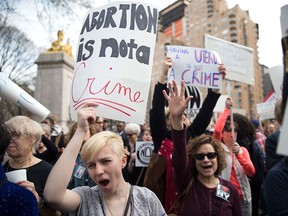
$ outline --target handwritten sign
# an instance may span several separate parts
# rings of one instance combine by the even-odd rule
[[[205,48],[218,52],[221,57],[223,63],[226,67],[228,72],[226,78],[226,79],[231,80],[237,81],[251,85],[255,85],[254,74],[254,50],[251,48],[234,43],[227,41],[205,34],[204,40],[205,44]]]
[[[177,84],[182,80],[184,80],[186,85],[197,86],[209,88],[215,88],[222,89],[222,76],[218,71],[219,63],[221,63],[220,56],[216,52],[199,48],[188,47],[184,46],[166,46],[166,52],[167,56],[173,58],[173,64],[172,68],[168,71],[168,81],[176,80]]]
[[[268,102],[260,103],[256,104],[257,113],[259,114],[261,120],[270,119],[276,118],[275,117],[274,111],[275,109],[275,101],[272,101]]]
[[[158,11],[156,7],[147,4],[126,2],[115,2],[92,10],[87,13],[82,26],[78,43],[78,48],[76,61],[74,69],[74,76],[72,81],[70,110],[72,119],[76,119],[76,113],[79,108],[85,101],[90,100],[96,101],[100,106],[97,107],[97,115],[112,119],[137,123],[142,124],[144,121],[150,85],[152,67],[157,29]]]
[[[15,103],[15,104],[31,114],[31,118],[35,119],[34,120],[39,122],[46,118],[49,115],[50,111],[30,95],[2,73],[0,73],[0,96],[7,99],[8,100]]]
[[[137,167],[148,167],[150,160],[151,157],[154,149],[154,145],[153,142],[141,141],[137,141],[139,142],[136,142],[135,150],[136,154],[135,165]]]

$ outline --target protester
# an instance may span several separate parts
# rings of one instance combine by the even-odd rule
[[[102,117],[98,116],[96,117],[96,121],[94,125],[95,128],[97,133],[103,131],[104,121],[104,119]]]
[[[7,128],[4,123],[2,116],[0,116],[0,216],[20,216],[25,215],[34,216],[38,216],[38,208],[37,201],[35,197],[32,192],[26,189],[8,181],[3,169],[2,165],[2,161],[5,153],[11,141],[11,137],[9,132]]]
[[[52,114],[51,114],[43,120],[42,123],[44,123],[50,126],[51,130],[51,139],[56,147],[58,148],[58,157],[62,153],[65,147],[64,142],[64,133],[61,127],[56,123],[58,123],[58,119],[56,115]]]
[[[50,139],[51,133],[51,129],[48,124],[41,123],[42,131],[43,129],[43,134],[41,138],[41,141],[37,144],[36,145],[34,156],[40,159],[44,160],[49,163],[53,165],[55,164],[58,158],[58,149]]]
[[[123,140],[124,146],[128,148],[129,143],[128,138],[125,133],[124,128],[125,130],[125,123],[122,121],[118,121],[116,125],[116,129],[117,133],[121,136],[122,140]]]
[[[268,212],[268,216],[281,215],[288,215],[288,186],[287,188],[288,182],[288,158],[286,157],[285,157],[279,161],[268,173],[266,177],[264,189],[267,209]]]
[[[263,153],[265,154],[265,145],[266,137],[262,131],[260,130],[261,124],[262,123],[258,121],[260,120],[254,119],[252,119],[251,122],[255,128],[256,133],[255,133],[257,141],[257,142],[259,145]]]
[[[125,133],[128,138],[129,142],[128,150],[129,152],[126,169],[127,169],[129,177],[129,183],[133,185],[143,186],[144,176],[145,178],[146,168],[144,167],[136,167],[135,163],[136,159],[136,142],[138,141],[140,133],[140,127],[138,124],[132,123],[127,123],[125,127]]]
[[[149,123],[151,130],[152,137],[154,145],[154,153],[155,163],[152,159],[146,172],[150,176],[145,177],[146,181],[144,186],[146,186],[155,192],[165,207],[165,211],[169,211],[176,199],[177,193],[172,174],[172,154],[174,146],[172,141],[171,132],[171,121],[168,109],[167,108],[165,114],[165,106],[166,102],[163,94],[163,90],[168,91],[166,82],[167,80],[168,69],[172,66],[172,59],[168,56],[164,62],[163,69],[159,76],[158,82],[155,86],[152,102],[152,108],[150,112],[150,118]],[[183,119],[187,127],[187,140],[200,135],[205,132],[206,128],[210,123],[211,118],[213,114],[213,110],[220,96],[219,89],[208,89],[208,93],[199,112],[191,125],[189,119],[183,114]],[[218,69],[224,79],[226,72],[225,66],[221,64]],[[156,169],[157,175],[153,175],[154,170]]]
[[[276,152],[278,142],[281,130],[281,126],[279,129],[266,138],[265,144],[266,162],[266,166],[267,172],[275,165],[279,162],[280,162],[283,157],[282,155],[278,155]],[[281,112],[282,100],[281,98],[279,99],[278,99],[275,105],[275,109],[274,111],[275,117],[280,126],[281,124],[282,126],[283,116]]]
[[[69,183],[67,189],[72,189],[81,186],[91,186],[89,187],[95,186],[95,182],[91,179],[88,173],[86,164],[84,162],[81,157],[80,152],[79,152],[77,156],[76,160],[74,163],[74,167],[70,182]],[[65,142],[67,146],[74,135],[77,129],[77,122],[74,122],[70,128],[68,134],[65,135],[64,142]],[[82,145],[83,146],[88,139],[95,134],[96,134],[96,129],[95,131],[94,125],[89,125],[89,129],[86,134],[86,135],[83,140]]]
[[[7,127],[11,133],[11,141],[7,149],[7,153],[10,158],[4,165],[3,167],[6,172],[22,169],[27,169],[27,180],[17,182],[17,184],[31,191],[34,195],[36,197],[39,208],[39,212],[46,211],[51,211],[54,213],[56,212],[46,205],[43,199],[43,192],[46,181],[49,174],[52,168],[52,165],[45,161],[38,158],[33,155],[33,150],[36,144],[40,141],[43,131],[40,125],[36,122],[25,116],[15,116],[10,119],[5,123]]]
[[[242,215],[252,215],[252,194],[249,182],[248,176],[252,177],[255,173],[255,169],[250,157],[248,150],[244,147],[241,147],[236,141],[238,127],[236,123],[232,126],[230,125],[234,123],[231,123],[228,119],[225,123],[222,134],[222,141],[224,144],[222,146],[225,151],[226,155],[227,166],[222,172],[220,176],[224,179],[229,181],[234,184],[238,191],[239,196],[241,203],[241,207]],[[233,136],[232,127],[234,127],[234,134]]]
[[[179,194],[179,200],[178,215],[226,215],[224,216],[233,215],[241,215],[240,204],[237,189],[230,182],[220,178],[218,176],[226,165],[225,154],[219,141],[214,140],[210,135],[202,135],[190,140],[186,149],[186,135],[185,124],[183,124],[183,113],[191,97],[184,98],[184,81],[181,82],[181,88],[179,92],[177,84],[174,80],[173,83],[173,89],[171,83],[169,83],[169,87],[170,97],[164,90],[163,93],[168,102],[169,106],[172,125],[172,132],[174,147],[173,158],[172,158],[175,175],[175,180]]]
[[[121,137],[113,132],[105,131],[96,134],[89,139],[82,148],[81,152],[81,156],[87,165],[89,175],[94,180],[97,185],[91,188],[87,186],[78,187],[72,190],[66,189],[70,179],[73,169],[73,164],[81,147],[86,134],[89,129],[89,123],[94,124],[96,120],[95,110],[96,102],[86,102],[78,112],[77,117],[78,124],[76,132],[65,150],[53,168],[49,176],[44,192],[45,200],[53,206],[63,212],[68,212],[72,215],[118,215],[124,213],[123,215],[141,215],[146,216],[155,215],[159,216],[166,215],[160,202],[154,193],[147,189],[142,187],[132,186],[123,180],[122,170],[125,166],[127,161]]]

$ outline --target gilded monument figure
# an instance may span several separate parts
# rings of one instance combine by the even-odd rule
[[[52,42],[52,45],[50,49],[48,49],[48,52],[57,52],[62,51],[66,53],[67,54],[72,57],[72,47],[69,42],[69,39],[66,44],[67,45],[63,45],[64,33],[63,31],[59,30],[57,34],[58,37],[56,41]]]

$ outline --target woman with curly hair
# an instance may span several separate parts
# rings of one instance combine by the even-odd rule
[[[231,215],[236,216],[241,215],[239,196],[237,190],[232,183],[217,177],[226,166],[226,157],[220,142],[215,140],[209,135],[202,135],[190,140],[187,147],[186,144],[186,131],[182,120],[182,116],[186,106],[191,97],[184,98],[184,81],[181,82],[181,88],[179,93],[176,82],[173,80],[173,88],[171,83],[169,83],[169,87],[170,97],[164,90],[163,93],[168,102],[172,121],[172,133],[174,145],[174,150],[172,159],[174,170],[176,186],[179,193],[178,205],[174,206],[179,210],[178,215]]]

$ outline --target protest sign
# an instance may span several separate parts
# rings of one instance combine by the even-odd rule
[[[50,111],[30,95],[2,73],[0,73],[0,96],[10,101],[15,103],[18,106],[22,108],[26,111],[27,111],[31,118],[38,122],[40,122],[46,118],[50,113]]]
[[[284,70],[283,65],[279,65],[271,68],[270,67],[268,71],[273,87],[273,88],[278,98],[282,96],[283,80],[283,72]]]
[[[185,81],[185,85],[197,86],[201,87],[222,89],[222,77],[218,70],[219,64],[221,62],[219,54],[213,51],[200,48],[189,47],[183,46],[170,46],[170,45],[166,47],[166,55],[172,58],[173,64],[168,73],[168,81],[176,80],[178,84],[183,80]]]
[[[158,12],[156,7],[144,3],[120,2],[115,2],[92,10],[88,12],[84,20],[80,33],[76,61],[74,69],[74,76],[72,81],[70,111],[72,120],[76,118],[76,112],[83,103],[88,100],[92,100],[98,103],[97,111],[97,115],[112,119],[143,124],[146,112],[147,103],[150,86],[151,75],[157,30]]]
[[[154,145],[153,142],[141,141],[137,141],[139,142],[136,142],[135,150],[136,154],[135,165],[137,167],[148,167],[150,160],[151,157],[154,149]]]
[[[275,101],[271,101],[269,102],[260,103],[256,104],[256,106],[257,112],[261,120],[271,119],[275,118],[274,109],[275,111]]]
[[[230,96],[227,95],[221,95],[217,101],[217,102],[213,110],[213,112],[218,112],[222,113],[224,111],[227,98]]]
[[[228,72],[225,79],[237,81],[251,85],[255,85],[254,74],[254,53],[253,49],[248,47],[227,41],[205,34],[204,38],[205,48],[218,52],[221,57],[222,63],[225,64],[226,68]]]

